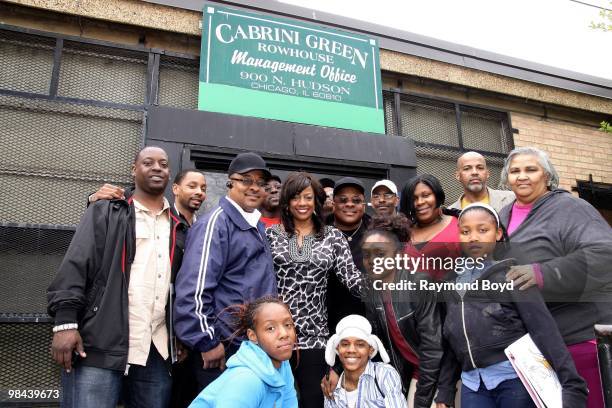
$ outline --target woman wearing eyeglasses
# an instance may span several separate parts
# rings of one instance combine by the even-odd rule
[[[320,385],[320,379],[326,374],[325,348],[329,335],[327,320],[328,316],[326,303],[327,283],[329,275],[334,273],[355,297],[360,296],[362,280],[360,272],[353,262],[347,240],[339,230],[323,223],[321,216],[325,194],[318,181],[308,173],[298,172],[289,175],[282,187],[280,200],[281,214],[281,224],[273,226],[266,231],[270,243],[273,261],[278,280],[279,295],[291,310],[296,326],[298,351],[292,358],[293,373],[299,387],[300,408],[319,407],[323,406],[323,395]]]
[[[457,232],[458,228],[457,217],[459,211],[443,208],[445,196],[441,183],[434,175],[424,174],[413,177],[404,187],[400,204],[400,210],[412,221],[411,240],[406,246],[406,253],[413,257],[422,257],[427,263],[421,270],[427,271],[434,280],[440,280],[451,270],[445,267],[443,260],[447,258],[458,258],[461,254]]]

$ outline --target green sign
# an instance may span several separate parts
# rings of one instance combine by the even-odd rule
[[[379,133],[384,133],[384,114],[381,87],[378,44],[374,39],[358,34],[336,30],[312,24],[211,5],[204,8],[199,87],[199,109],[203,110]]]

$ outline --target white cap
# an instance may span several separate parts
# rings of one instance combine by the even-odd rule
[[[374,190],[380,186],[384,186],[390,190],[390,191],[396,195],[398,194],[398,191],[396,185],[391,180],[385,179],[384,180],[380,180],[375,183],[371,190],[371,194],[373,194]]]
[[[365,317],[358,315],[349,315],[340,320],[336,327],[336,333],[329,340],[326,346],[325,355],[325,359],[328,365],[334,366],[337,353],[337,346],[344,338],[354,337],[365,341],[374,349],[370,356],[372,358],[379,352],[384,363],[389,363],[390,359],[385,349],[380,340],[376,335],[372,334],[372,328],[370,323]]]

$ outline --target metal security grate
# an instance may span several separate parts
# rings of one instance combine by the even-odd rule
[[[26,176],[17,174],[0,174],[0,183],[3,187],[4,194],[0,194],[0,222],[7,223],[48,224],[77,225],[85,210],[87,197],[102,185],[102,181],[89,181],[51,177]]]
[[[396,91],[387,91],[383,93],[385,104],[385,123],[388,134],[394,134],[399,124],[400,130],[397,134],[412,138],[415,143],[417,159],[417,172],[421,174],[428,173],[437,177],[444,187],[447,205],[455,201],[462,192],[462,186],[455,180],[456,161],[459,156],[468,150],[477,150],[485,156],[491,175],[488,183],[489,187],[498,188],[501,170],[504,156],[513,148],[513,139],[507,113],[483,108],[463,105],[457,103],[403,93]],[[399,104],[395,101],[399,95]],[[399,110],[399,117],[395,116]]]
[[[417,174],[431,174],[440,180],[443,186],[446,197],[446,206],[450,205],[458,198],[462,191],[462,188],[455,178],[456,162],[458,155],[457,151],[418,146],[415,147],[417,156]]]
[[[383,100],[385,123],[385,133],[388,135],[398,135],[399,133],[397,127],[397,119],[395,113],[395,108],[394,93],[387,91],[383,91]]]
[[[54,102],[5,96],[0,96],[0,117],[3,125],[0,129],[0,142],[4,153],[0,171],[16,171],[24,174],[77,175],[81,178],[102,179],[129,182],[130,164],[139,147],[143,116],[141,112]]]
[[[45,314],[47,306],[46,297],[46,289],[55,276],[58,268],[75,232],[71,229],[27,228],[8,226],[0,226],[0,277],[0,311],[4,314]]]
[[[402,130],[402,134],[410,137],[417,142],[423,142],[455,147],[459,147],[458,138],[458,133],[455,109],[453,104],[430,100],[423,98],[406,95],[401,95],[400,110]]]
[[[507,154],[511,149],[511,143],[512,135],[507,120],[507,115],[499,112],[476,108],[461,106],[461,128],[464,148],[468,150],[472,149],[477,150]]]
[[[144,104],[146,86],[148,53],[125,50],[74,42],[65,42],[62,55],[58,92],[60,96],[118,103],[139,105]]]
[[[424,174],[426,173],[434,175],[439,179],[443,186],[446,197],[446,204],[447,206],[456,201],[463,191],[459,182],[455,179],[456,163],[457,159],[461,153],[454,150],[441,149],[416,145],[415,147],[417,156],[417,174]],[[498,188],[499,184],[501,170],[503,166],[503,158],[495,156],[485,156],[490,173],[490,177],[487,184],[492,188]]]
[[[45,94],[49,92],[53,67],[55,40],[28,35],[11,33],[7,31],[0,31],[0,77],[0,87],[12,91],[31,92]]]
[[[130,180],[130,165],[140,145],[143,116],[141,112],[0,95],[0,119],[3,125],[0,129],[0,143],[3,147],[4,156],[0,168],[0,180],[5,188],[5,193],[0,196],[0,222],[29,223],[46,223],[72,225],[76,224],[84,212],[86,197],[104,183],[127,184]]]
[[[2,370],[0,370],[0,405],[4,406],[9,403],[20,403],[20,405],[29,407],[36,406],[40,407],[42,402],[58,402],[57,398],[37,399],[23,399],[17,400],[8,398],[8,390],[60,390],[60,370],[50,356],[49,351],[51,339],[51,324],[0,323],[0,358],[2,362]],[[55,406],[52,404],[45,404],[45,406]],[[59,394],[53,391],[54,396]]]
[[[192,60],[181,58],[162,56],[160,60],[159,75],[159,94],[158,99],[159,105],[187,109],[197,109],[198,103],[199,60],[195,59]]]

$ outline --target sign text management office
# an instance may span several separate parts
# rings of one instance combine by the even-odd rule
[[[385,133],[378,45],[375,39],[359,34],[346,32],[308,23],[210,5],[203,9],[201,57],[199,84],[199,109],[209,111],[377,133]]]

